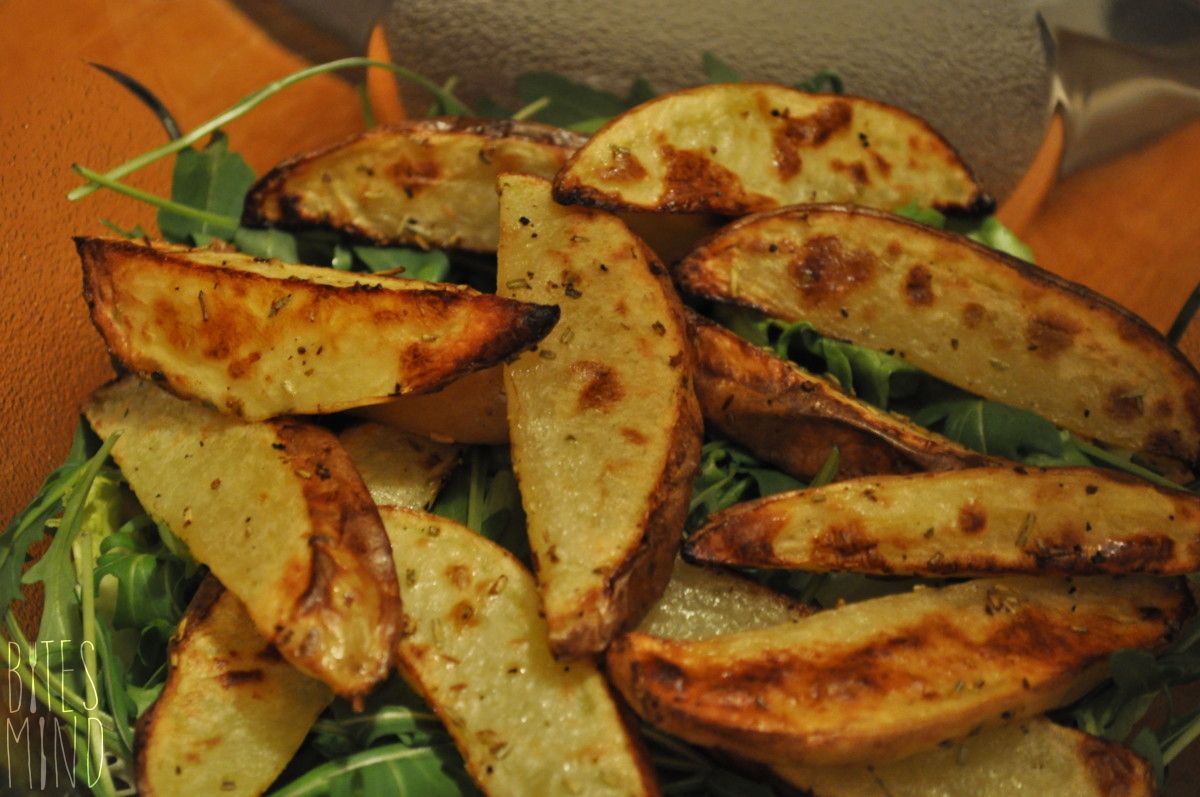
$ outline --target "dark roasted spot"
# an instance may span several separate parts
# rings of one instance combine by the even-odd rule
[[[1050,358],[1058,356],[1072,347],[1076,336],[1082,331],[1082,326],[1075,320],[1056,313],[1046,313],[1034,317],[1026,324],[1025,335],[1028,350],[1037,352],[1041,357]]]
[[[924,265],[915,265],[907,274],[904,285],[904,295],[910,305],[921,307],[931,305],[934,300],[932,286],[933,276],[929,268]]]
[[[571,371],[584,379],[584,385],[579,394],[579,408],[587,410],[606,410],[623,398],[625,392],[615,369],[603,363],[592,361],[579,361],[571,365]]]
[[[789,271],[805,302],[811,305],[819,305],[828,300],[836,301],[872,280],[877,269],[878,261],[874,255],[865,251],[848,251],[837,237],[827,236],[813,236],[806,242],[788,266]]]

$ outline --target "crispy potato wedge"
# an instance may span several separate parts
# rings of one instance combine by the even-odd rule
[[[289,158],[262,177],[247,195],[243,221],[249,226],[273,225],[287,229],[330,228],[379,243],[403,244],[495,252],[498,236],[496,181],[499,174],[513,172],[553,177],[572,152],[586,140],[586,136],[535,122],[445,117],[436,119],[414,119],[374,129],[327,148]]]
[[[866,475],[978,467],[999,462],[996,458],[981,455],[892,413],[883,412],[850,395],[830,379],[812,374],[753,345],[728,330],[692,311],[687,316],[697,361],[696,392],[708,428],[713,429],[796,478],[809,480],[819,471],[834,447],[839,451],[838,479]]]
[[[436,498],[445,480],[460,458],[463,446],[435,442],[427,438],[373,422],[364,422],[345,429],[338,434],[339,441],[361,476],[375,504],[420,509],[428,508]]]
[[[554,334],[504,368],[512,451],[553,650],[563,658],[579,657],[601,652],[616,633],[634,626],[666,586],[680,543],[701,445],[701,420],[692,385],[692,366],[682,309],[665,269],[623,223],[607,212],[560,206],[552,200],[548,180],[510,174],[501,178],[501,230],[498,283],[503,294],[529,301],[561,303],[562,317]]]
[[[463,287],[294,265],[240,254],[97,238],[75,239],[84,269],[84,289],[94,322],[114,356],[130,371],[152,377],[179,395],[196,398],[251,421],[289,413],[325,413],[387,400],[396,395],[431,391],[468,372],[491,366],[533,344],[548,332],[558,318],[558,310],[480,293]]]
[[[1055,724],[1041,717],[984,731],[979,735],[889,764],[874,766],[847,765],[832,767],[811,767],[783,764],[772,767],[773,775],[810,797],[989,797],[1028,794],[1061,797],[1154,797],[1158,792],[1152,769],[1144,759],[1126,746]]]
[[[669,582],[663,594],[642,620],[637,630],[654,636],[673,639],[699,639],[744,630],[762,628],[796,621],[813,613],[816,609],[734,572],[710,566],[699,566],[677,559]]]
[[[352,410],[354,415],[441,441],[468,444],[503,445],[508,443],[507,406],[503,382],[503,367],[499,365],[470,373],[434,392],[403,396]]]
[[[616,639],[606,654],[610,678],[644,720],[695,743],[729,751],[752,761],[811,765],[888,763],[1005,722],[1032,716],[1081,696],[1107,675],[1109,654],[1121,648],[1161,648],[1195,608],[1184,580],[1097,576],[1067,580],[1032,577],[974,580],[943,588],[929,588],[827,609],[795,623],[701,640],[665,640],[634,631]]]
[[[170,644],[171,669],[161,694],[138,721],[135,742],[138,793],[144,797],[191,797],[215,793],[251,797],[264,793],[295,754],[315,719],[334,697],[325,683],[304,674],[280,657],[254,626],[241,602],[210,575],[192,600]]]
[[[876,349],[891,351],[935,376],[990,399],[1034,412],[1071,431],[1110,444],[1192,464],[1200,457],[1200,373],[1154,329],[1129,311],[1081,286],[961,237],[878,211],[846,206],[798,206],[739,219],[682,261],[675,274],[686,292],[752,307],[784,320],[807,320],[826,334]]]
[[[534,578],[509,552],[465,527],[431,514],[388,507],[380,510],[395,552],[405,609],[406,626],[397,644],[397,661],[402,673],[430,703],[454,738],[475,781],[489,797],[508,795],[653,795],[659,792],[644,752],[596,665],[588,660],[563,664],[551,654]]]
[[[561,202],[624,210],[646,210],[736,215],[804,202],[847,202],[894,210],[916,200],[923,206],[947,209],[986,210],[994,204],[950,145],[923,121],[900,109],[859,97],[807,93],[774,84],[746,82],[708,85],[661,95],[613,119],[580,147],[555,178],[555,197]]]
[[[1069,575],[1106,573],[1183,574],[1200,569],[1200,495],[1161,487],[1115,471],[1088,467],[1037,468],[1018,466],[858,478],[771,496],[739,504],[715,514],[686,541],[686,555],[697,561],[757,567],[906,575],[949,576],[1016,574]]]
[[[389,545],[373,501],[355,468],[333,434],[322,428],[293,420],[245,422],[175,396],[138,377],[127,376],[96,391],[85,405],[85,415],[100,438],[121,434],[111,453],[142,505],[171,529],[223,584],[243,602],[256,627],[292,664],[327,683],[339,694],[355,700],[387,676],[400,613],[398,590]]]

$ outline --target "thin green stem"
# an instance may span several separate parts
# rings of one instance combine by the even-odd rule
[[[223,126],[239,118],[275,94],[297,83],[320,74],[351,68],[376,67],[390,70],[418,84],[434,95],[447,114],[466,115],[470,113],[469,108],[435,83],[411,71],[393,64],[364,57],[350,57],[305,68],[275,81],[247,96],[190,132],[127,161],[103,173],[103,177],[116,180],[156,161],[182,151]],[[104,185],[92,177],[89,182],[70,191],[68,200],[76,201],[89,195]]]
[[[1172,741],[1172,743],[1164,748],[1162,754],[1164,764],[1168,764],[1194,742],[1200,739],[1200,718]]]
[[[239,226],[239,220],[176,202],[120,182],[104,174],[99,173],[76,163],[72,169],[93,183],[159,208],[217,226],[235,229]]]
[[[541,97],[513,113],[511,118],[514,120],[525,120],[532,117],[545,108],[552,104],[552,100],[548,97]]]
[[[372,749],[328,762],[306,773],[277,791],[271,793],[271,797],[302,797],[327,793],[329,783],[335,779],[353,771],[376,765],[436,756],[437,752],[433,747],[412,748],[401,744],[395,744]]]

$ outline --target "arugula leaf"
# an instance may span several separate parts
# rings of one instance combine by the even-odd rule
[[[199,221],[164,208],[159,210],[157,223],[164,237],[171,242],[190,244],[197,242],[199,236],[213,236],[226,240],[232,240],[242,214],[244,198],[255,180],[255,173],[241,156],[229,149],[227,136],[218,129],[204,149],[185,148],[177,154],[172,179],[172,199],[182,204],[234,220],[233,226],[227,227],[208,220]]]
[[[532,118],[544,123],[569,128],[596,120],[606,120],[623,112],[634,105],[631,100],[568,78],[558,73],[539,71],[522,74],[515,81],[516,94],[527,105],[547,98],[550,102]],[[638,91],[639,95],[646,93],[646,86],[639,86]]]
[[[945,229],[965,236],[988,247],[1033,264],[1035,259],[1032,249],[993,215],[978,217],[948,217],[936,209],[920,207],[915,201],[895,211],[897,215],[940,229]]]
[[[702,55],[702,67],[708,83],[734,83],[743,81],[741,74],[713,53],[705,51]]]
[[[444,250],[423,250],[410,247],[381,247],[353,246],[351,250],[354,257],[365,265],[365,269],[373,273],[387,272],[395,276],[434,282],[443,282],[448,278],[450,271],[450,258]]]

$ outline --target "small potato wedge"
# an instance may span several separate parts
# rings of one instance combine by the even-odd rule
[[[566,659],[601,652],[616,633],[634,626],[666,586],[681,539],[701,446],[701,420],[692,385],[692,366],[682,309],[665,269],[623,223],[607,212],[557,205],[551,198],[549,181],[530,176],[508,175],[501,178],[501,238],[498,253],[498,284],[503,294],[527,301],[561,304],[562,317],[554,334],[504,368],[512,451],[553,650]]]
[[[398,667],[438,714],[457,743],[470,773],[488,797],[535,795],[655,795],[659,792],[644,751],[602,674],[591,660],[561,664],[550,652],[535,579],[509,552],[467,528],[428,513],[389,507],[380,510],[397,558],[406,622],[396,647]]]
[[[498,212],[495,185],[499,174],[513,172],[552,177],[587,136],[533,122],[445,117],[434,119],[414,119],[378,128],[319,151],[302,154],[286,160],[261,177],[247,196],[243,221],[249,226],[275,226],[287,229],[330,228],[375,242],[495,252],[498,236]]]
[[[355,700],[387,676],[400,613],[398,590],[389,545],[373,501],[355,468],[333,434],[322,428],[293,420],[245,422],[175,396],[140,378],[128,376],[98,389],[85,404],[85,415],[100,438],[121,434],[111,453],[141,504],[170,528],[224,585],[242,601],[259,632],[292,664],[327,683],[338,694]]]
[[[1185,580],[1098,576],[1065,580],[1031,577],[974,580],[943,588],[929,588],[827,609],[795,623],[701,640],[664,640],[635,631],[617,638],[606,653],[610,678],[637,712],[649,723],[700,745],[726,750],[752,761],[812,765],[888,763],[966,737],[979,730],[1032,716],[1081,696],[1107,675],[1109,654],[1121,648],[1161,649],[1195,610]]]
[[[978,467],[999,462],[929,431],[893,413],[883,412],[850,395],[831,380],[812,374],[753,345],[695,312],[688,312],[689,327],[697,358],[696,391],[707,427],[743,446],[760,458],[802,481],[814,477],[835,447],[839,453],[837,479],[866,475]]]
[[[848,202],[894,210],[914,201],[928,208],[984,210],[993,205],[952,147],[923,121],[902,110],[859,97],[807,93],[775,84],[747,82],[708,85],[661,95],[611,120],[574,154],[555,179],[555,196],[560,202],[623,210],[645,210],[736,215],[804,202]]]
[[[1038,468],[1015,466],[889,476],[863,477],[756,499],[713,514],[686,542],[685,552],[692,560],[743,566],[898,575],[953,576],[1016,574],[1068,575],[1136,573],[1177,576],[1200,569],[1200,495],[1161,487],[1115,471],[1088,467]]]
[[[403,396],[351,410],[354,415],[441,441],[468,444],[503,445],[509,442],[506,399],[503,382],[503,367],[498,365],[467,374],[434,392]]]
[[[771,768],[773,776],[811,797],[992,797],[1015,795],[1042,795],[1058,797],[1155,797],[1158,793],[1153,771],[1146,760],[1124,745],[1056,724],[1041,717],[1003,727],[985,730],[979,735],[889,764],[870,766],[807,767],[782,763]]]
[[[142,797],[190,797],[214,794],[254,797],[265,792],[295,754],[316,718],[334,697],[325,683],[304,674],[280,657],[254,626],[240,601],[211,576],[204,581],[188,607],[169,648],[170,672],[162,693],[138,721],[135,740],[138,794]]]
[[[462,446],[435,442],[427,438],[373,422],[362,422],[338,433],[339,441],[361,476],[374,502],[381,506],[394,506],[421,509],[428,508],[436,498],[444,482],[461,457]]]
[[[1145,321],[1087,288],[958,236],[879,211],[851,206],[809,206],[782,209],[740,219],[706,242],[680,264],[675,274],[685,292],[751,307],[786,321],[808,320],[824,333],[875,349],[889,351],[940,378],[979,395],[1033,412],[1071,431],[1102,442],[1191,465],[1200,459],[1200,373]]]
[[[535,343],[551,329],[558,317],[557,309],[475,292],[469,288],[296,265],[240,254],[99,238],[75,239],[84,269],[84,291],[94,322],[114,356],[130,371],[151,377],[181,396],[198,398],[223,411],[254,421],[283,414],[325,413],[383,401],[398,395],[431,391],[471,371],[492,366]]]
[[[669,582],[662,596],[652,607],[636,630],[658,637],[674,639],[699,639],[744,630],[762,628],[796,621],[813,613],[816,609],[732,571],[710,566],[699,566],[677,559]]]

